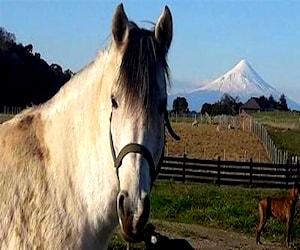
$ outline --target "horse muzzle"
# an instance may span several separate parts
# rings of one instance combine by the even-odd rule
[[[121,191],[118,196],[117,201],[117,210],[120,224],[123,236],[126,241],[131,242],[137,242],[141,241],[141,239],[144,228],[148,221],[150,214],[150,200],[147,194],[143,199],[138,202],[141,202],[139,206],[134,204],[133,199],[129,195],[127,191]]]

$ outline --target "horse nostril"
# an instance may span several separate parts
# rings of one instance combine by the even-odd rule
[[[129,196],[127,191],[122,191],[119,193],[118,200],[118,205],[117,203],[118,211],[120,219],[124,219],[126,211],[126,199],[128,199],[128,195]]]

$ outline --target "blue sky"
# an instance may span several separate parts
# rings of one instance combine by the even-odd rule
[[[226,0],[188,1],[179,0],[171,1],[160,1],[156,0],[136,1],[123,1],[128,17],[143,26],[149,27],[148,21],[156,22],[166,3],[171,10],[174,21],[174,37],[169,56],[169,62],[173,79],[186,83],[174,86],[175,93],[178,89],[193,89],[206,81],[212,80],[230,69],[242,59],[246,59],[265,81],[294,100],[300,102],[300,1],[278,0],[242,0],[230,1]],[[116,7],[121,1],[47,0],[40,1],[36,0],[0,0],[0,25],[16,35],[17,41],[24,44],[32,43],[35,52],[39,52],[48,63],[57,63],[76,72],[94,59],[98,50],[104,47],[108,42],[110,34],[112,16]]]

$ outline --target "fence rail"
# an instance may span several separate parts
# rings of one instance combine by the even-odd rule
[[[298,161],[297,165],[288,164],[280,164],[258,163],[250,161],[248,162],[222,161],[218,157],[218,160],[203,160],[187,158],[184,154],[184,157],[164,157],[161,169],[158,178],[161,179],[172,179],[184,182],[188,181],[192,182],[215,183],[218,185],[240,185],[252,187],[288,188],[297,181],[299,181],[300,175],[300,165]]]

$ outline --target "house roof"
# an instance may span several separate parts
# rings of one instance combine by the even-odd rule
[[[264,110],[271,109],[271,105],[268,99],[264,98],[251,97],[244,105],[242,105],[241,109],[245,109],[260,110]]]
[[[246,103],[241,106],[241,109],[249,109],[258,110],[262,109],[258,103],[256,99],[258,98],[253,98],[253,97],[249,99]]]

